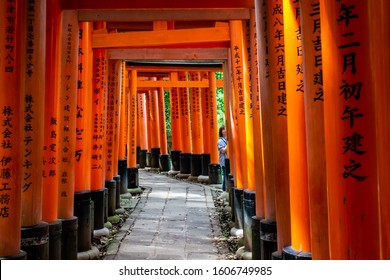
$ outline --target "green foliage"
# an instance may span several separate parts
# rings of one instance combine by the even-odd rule
[[[217,111],[218,127],[225,125],[225,115],[224,96],[224,88],[217,88],[217,94],[216,98],[217,102]],[[219,79],[223,79],[223,73],[221,72],[216,72],[216,76],[217,80]]]
[[[168,151],[172,150],[171,149],[172,139],[171,125],[170,110],[170,91],[168,90],[164,90],[164,98],[165,108],[166,126],[166,131],[167,137]]]

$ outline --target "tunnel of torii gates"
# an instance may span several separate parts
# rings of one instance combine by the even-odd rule
[[[138,168],[151,167],[191,178],[206,177],[210,183],[221,183],[217,146],[216,87],[224,87],[228,154],[226,180],[235,227],[232,232],[244,231],[244,253],[254,259],[390,259],[390,150],[388,144],[390,130],[389,85],[390,1],[332,0],[260,0],[170,1],[163,7],[163,1],[88,1],[2,0],[0,6],[0,144],[0,259],[77,259],[80,253],[92,251],[91,236],[106,233],[104,224],[139,187]],[[170,91],[171,120],[165,119],[164,91]],[[172,151],[167,148],[166,124],[170,120],[172,129]],[[216,80],[216,72],[223,72],[223,80]]]

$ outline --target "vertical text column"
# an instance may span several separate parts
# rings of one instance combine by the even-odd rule
[[[322,50],[325,59],[322,60],[323,66],[324,97],[326,161],[328,183],[329,229],[330,259],[378,259],[380,250],[379,237],[378,197],[377,176],[374,96],[371,94],[373,86],[368,66],[370,64],[368,34],[368,3],[364,1],[342,0],[320,1],[321,9],[321,28]]]

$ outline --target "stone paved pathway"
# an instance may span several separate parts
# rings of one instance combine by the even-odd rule
[[[145,189],[136,208],[127,220],[116,237],[116,242],[108,249],[106,259],[124,260],[133,259],[139,260],[146,259],[162,260],[173,259],[203,260],[212,259],[218,259],[218,251],[213,242],[214,238],[221,234],[217,218],[213,216],[215,210],[211,192],[208,186],[175,179],[162,175],[140,170],[140,185]]]

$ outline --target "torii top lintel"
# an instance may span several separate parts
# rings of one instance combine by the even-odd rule
[[[163,0],[165,1],[157,0],[138,0],[134,1],[122,0],[111,1],[101,0],[61,0],[61,8],[64,9],[135,9],[171,9],[212,8],[254,8],[254,0],[239,0],[241,1],[233,0],[199,0],[195,1],[191,0]]]

